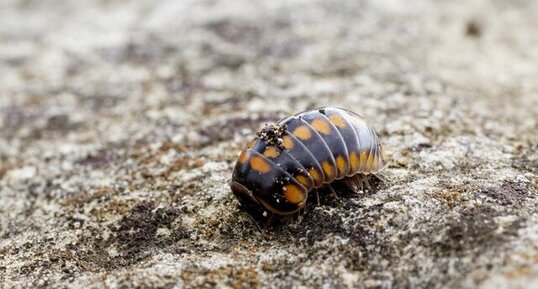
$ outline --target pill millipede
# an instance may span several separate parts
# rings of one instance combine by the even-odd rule
[[[243,207],[255,207],[262,210],[266,216],[266,210],[280,216],[292,214],[304,208],[310,192],[323,188],[328,188],[333,191],[333,181],[343,183],[355,190],[361,189],[367,180],[367,175],[374,174],[383,169],[386,165],[382,146],[376,133],[363,117],[346,109],[331,107],[324,107],[302,112],[265,126],[256,135],[239,154],[234,168],[230,185],[232,191]]]

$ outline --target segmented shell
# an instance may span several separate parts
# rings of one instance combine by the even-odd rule
[[[232,190],[240,201],[258,204],[277,214],[283,215],[295,212],[305,205],[309,192],[326,184],[361,173],[366,174],[377,172],[385,166],[382,149],[379,139],[372,127],[360,116],[347,110],[333,107],[325,107],[300,113],[281,120],[277,123],[266,127],[257,133],[257,137],[253,139],[239,155],[233,174],[231,186]]]

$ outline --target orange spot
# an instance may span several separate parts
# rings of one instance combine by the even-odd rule
[[[293,134],[302,140],[307,140],[311,138],[312,137],[311,132],[309,128],[303,125],[298,127],[293,131]]]
[[[297,181],[307,188],[311,185],[309,180],[306,176],[299,174],[300,175],[296,175],[295,178]]]
[[[279,150],[275,147],[273,146],[269,146],[265,148],[264,155],[267,157],[274,158],[278,157],[280,154]]]
[[[308,170],[308,172],[312,179],[317,183],[323,183],[323,179],[322,181],[321,176],[317,169],[313,168],[312,168]]]
[[[332,179],[334,177],[334,173],[333,166],[327,161],[326,161],[322,163],[322,167],[326,177],[326,179]]]
[[[360,156],[360,159],[361,167],[364,171],[366,165],[367,165],[368,158],[369,156],[367,151],[363,151]]]
[[[336,164],[339,172],[339,176],[345,176],[347,173],[348,168],[347,165],[345,158],[342,156],[338,156],[336,159]]]
[[[282,143],[285,149],[286,148],[288,150],[292,150],[294,148],[294,144],[293,139],[289,136],[287,135],[282,137]]]
[[[333,124],[342,129],[346,127],[346,124],[344,120],[340,115],[336,114],[329,116],[329,118]]]
[[[246,147],[249,149],[253,147],[257,140],[257,138],[256,138],[252,139],[252,140],[248,142]]]
[[[265,160],[260,157],[256,156],[255,156],[250,159],[250,165],[252,169],[260,173],[266,173],[270,171],[271,170],[271,166]]]
[[[375,155],[374,154],[370,154],[368,160],[367,159],[366,169],[369,171],[371,171],[373,168],[375,157]]]
[[[283,187],[284,194],[288,202],[295,204],[302,202],[305,198],[305,193],[298,186],[291,184],[289,184]]]
[[[238,159],[238,161],[240,164],[244,164],[248,159],[249,155],[248,151],[242,151],[239,156]]]
[[[314,119],[311,124],[313,128],[319,132],[324,134],[326,135],[330,134],[331,130],[331,129],[328,122],[323,119]]]
[[[350,162],[352,169],[353,172],[357,172],[359,168],[360,162],[360,160],[358,156],[355,152],[352,152],[349,157]]]

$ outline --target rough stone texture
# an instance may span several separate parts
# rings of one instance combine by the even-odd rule
[[[0,3],[0,280],[3,288],[44,287],[110,288],[115,287],[186,287],[353,288],[529,288],[538,283],[538,136],[538,1],[283,1],[107,1],[7,0]],[[350,108],[368,118],[376,128],[388,152],[390,163],[375,191],[333,199],[324,195],[320,206],[311,203],[303,216],[271,222],[260,228],[238,208],[227,184],[237,152],[265,122],[275,121],[285,115],[328,104]]]

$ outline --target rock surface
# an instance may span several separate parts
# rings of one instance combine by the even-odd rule
[[[0,283],[3,288],[215,287],[320,288],[527,288],[538,283],[538,119],[538,1],[530,1],[206,1],[48,1],[10,0],[0,3]],[[321,206],[310,204],[303,216],[272,222],[259,229],[249,216],[239,210],[227,184],[237,153],[262,125],[292,113],[329,104],[348,108],[365,116],[376,128],[387,150],[390,164],[375,190],[355,195],[322,196]]]

